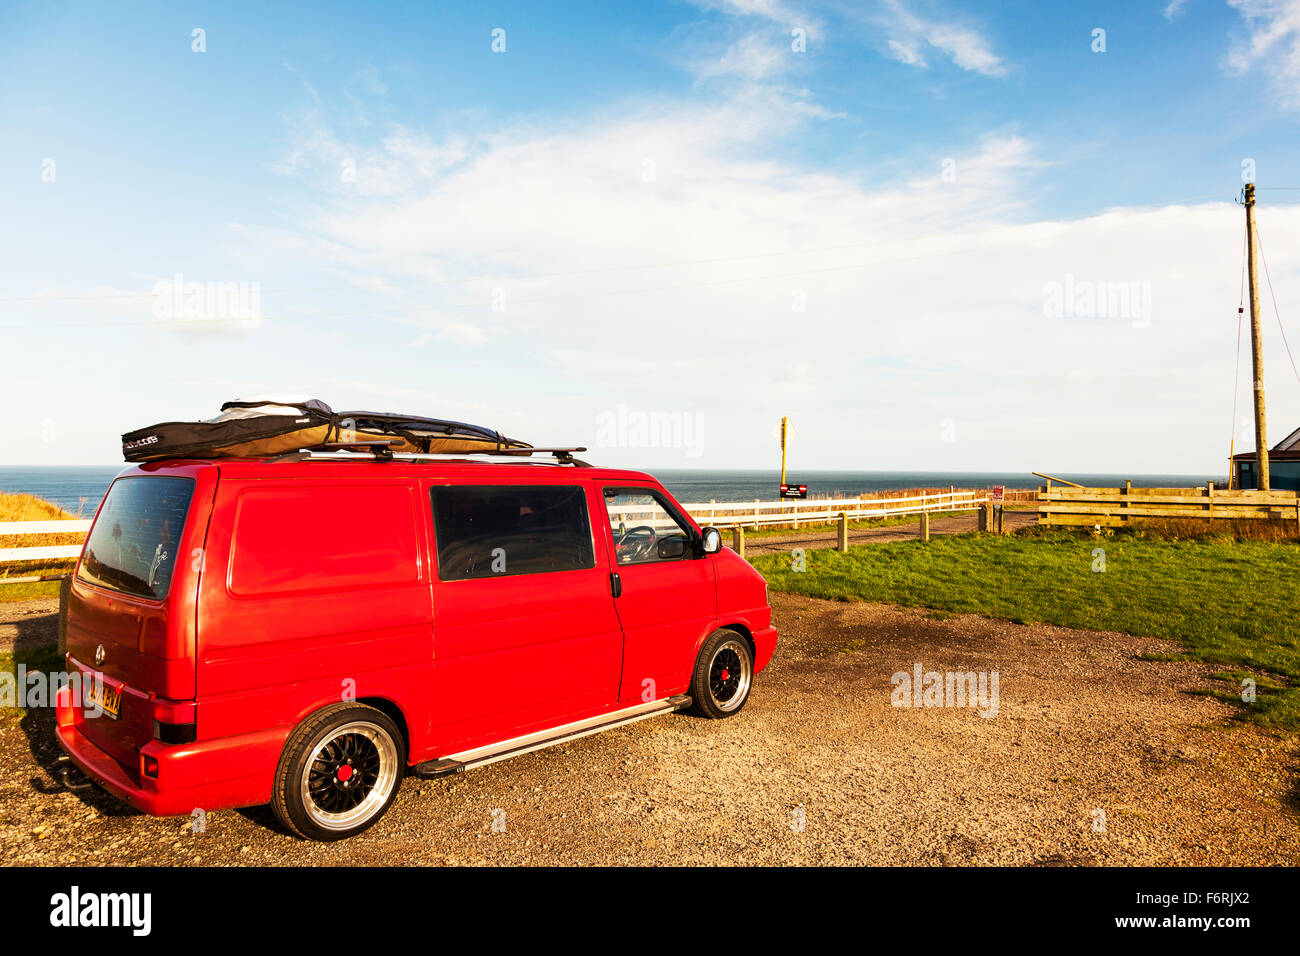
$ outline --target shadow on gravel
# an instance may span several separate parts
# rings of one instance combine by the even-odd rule
[[[110,817],[140,816],[139,812],[94,785],[70,762],[57,742],[55,731],[56,723],[53,700],[47,700],[45,706],[27,708],[17,724],[27,738],[30,753],[44,776],[32,776],[29,781],[33,790],[46,795],[64,791],[72,793],[86,806]],[[57,643],[57,612],[23,619],[15,623],[17,634],[14,643],[14,665],[24,664],[28,670],[56,671],[62,669]]]
[[[252,807],[236,808],[235,812],[256,826],[273,832],[279,835],[291,838],[300,843],[305,841],[285,828],[280,822],[269,805],[262,805]]]
[[[1288,809],[1294,813],[1300,814],[1300,768],[1294,768],[1293,782],[1283,798],[1283,803]]]

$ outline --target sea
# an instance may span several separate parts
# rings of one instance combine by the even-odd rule
[[[788,472],[787,482],[807,485],[809,496],[849,497],[880,491],[926,487],[987,488],[1000,485],[1010,489],[1038,487],[1043,481],[1029,473],[971,472],[799,470]],[[92,517],[108,487],[125,465],[44,467],[0,466],[0,491],[27,493],[49,501],[77,516]],[[700,470],[664,469],[650,470],[679,501],[686,503],[769,500],[778,499],[780,478],[777,470]],[[1057,476],[1073,482],[1094,487],[1121,487],[1126,479],[1145,487],[1194,487],[1211,480],[1226,484],[1225,475],[1196,475],[1088,474],[1070,473]]]

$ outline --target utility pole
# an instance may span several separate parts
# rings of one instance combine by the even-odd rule
[[[1260,309],[1257,275],[1255,211],[1255,184],[1247,183],[1244,191],[1245,197],[1250,303],[1254,402],[1257,466],[1257,486],[1259,490],[1270,490],[1269,463],[1266,430]]]

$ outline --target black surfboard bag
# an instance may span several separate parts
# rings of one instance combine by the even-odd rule
[[[461,453],[517,450],[526,455],[531,446],[489,429],[464,423],[406,415],[361,411],[336,413],[317,399],[299,403],[274,401],[226,402],[221,407],[222,414],[213,420],[193,422],[164,422],[122,435],[123,456],[128,463],[177,458],[266,457],[303,449],[388,441],[391,453],[404,454]]]

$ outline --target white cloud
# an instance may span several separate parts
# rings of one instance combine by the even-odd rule
[[[792,7],[778,0],[693,0],[701,8],[715,10],[736,16],[758,18],[791,28],[802,25],[813,20],[806,11]]]
[[[1242,75],[1259,67],[1269,74],[1280,102],[1287,108],[1300,108],[1300,0],[1229,0],[1229,5],[1237,10],[1245,22],[1246,36],[1235,41],[1227,54],[1225,66],[1232,75]]]
[[[759,84],[806,68],[809,45],[821,39],[822,21],[802,8],[796,9],[776,0],[693,0],[702,9],[726,14],[722,24],[699,22],[680,29],[678,42],[687,49],[685,67],[701,81],[720,78],[732,78],[751,84]]]
[[[694,67],[695,74],[702,80],[717,76],[736,76],[753,81],[764,80],[790,71],[793,54],[788,44],[781,42],[769,35],[749,33],[733,43],[719,56],[701,58]]]
[[[942,52],[959,68],[989,76],[999,77],[1006,74],[1007,69],[1001,58],[993,52],[987,39],[975,28],[956,22],[948,22],[924,18],[913,13],[899,0],[885,0],[878,18],[887,35],[887,47],[892,57],[908,65],[927,67],[929,63],[921,51],[922,43]]]
[[[396,124],[378,145],[346,144],[323,118],[323,112],[318,108],[293,122],[292,145],[272,168],[279,173],[312,175],[318,186],[336,192],[375,196],[398,195],[410,190],[418,181],[430,181],[466,158],[471,144],[464,137],[452,136],[440,142]]]
[[[1186,5],[1187,0],[1169,0],[1163,12],[1163,16],[1167,19],[1172,20],[1181,14]]]
[[[1217,468],[1226,443],[1234,327],[1220,306],[1236,297],[1239,212],[1231,205],[1116,210],[1084,220],[1033,222],[1034,178],[1045,162],[1028,139],[1009,134],[991,136],[956,158],[952,181],[935,172],[884,184],[772,160],[772,146],[799,132],[801,117],[748,93],[711,108],[656,104],[564,127],[498,129],[435,177],[409,176],[403,192],[339,195],[312,216],[300,236],[262,233],[264,258],[310,255],[325,266],[371,275],[402,291],[399,310],[374,314],[418,329],[449,388],[491,398],[488,420],[536,441],[591,441],[571,429],[608,404],[708,414],[715,420],[703,459],[689,463],[625,454],[626,464],[762,466],[769,419],[798,415],[807,466],[1175,471]],[[1133,283],[1150,291],[1147,315],[1052,318],[1046,306],[1049,287],[1120,287]],[[1264,224],[1280,293],[1300,272],[1300,215],[1276,208]],[[1275,363],[1269,398],[1279,421],[1300,419],[1300,392]],[[457,356],[490,341],[500,377],[458,379]],[[956,421],[958,443],[940,441],[943,420]],[[1225,420],[1223,441],[1204,430],[1217,416]],[[437,154],[445,146],[411,135]],[[1165,437],[1157,448],[1148,437],[1154,427]],[[400,136],[381,152],[402,152]]]
[[[918,66],[923,68],[929,65],[919,51],[915,42],[904,42],[890,38],[888,42],[888,47],[894,58],[908,65]]]

